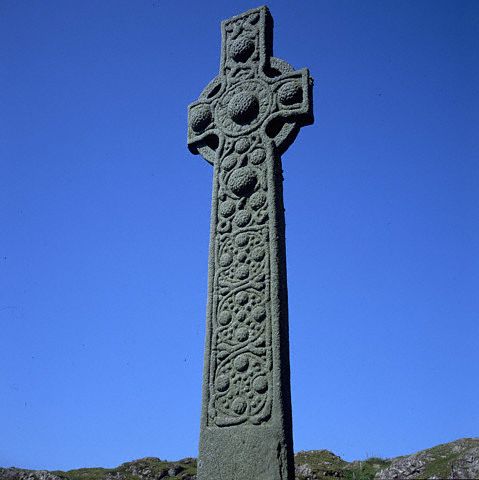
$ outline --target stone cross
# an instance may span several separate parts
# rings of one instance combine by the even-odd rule
[[[292,480],[294,476],[290,382],[284,212],[283,205],[281,155],[294,140],[301,126],[312,124],[312,80],[307,69],[295,70],[286,62],[272,56],[272,17],[265,6],[231,18],[222,23],[222,47],[220,73],[203,91],[198,100],[189,105],[188,146],[192,152],[201,154],[214,168],[209,265],[209,279],[203,396],[198,473],[198,480]]]

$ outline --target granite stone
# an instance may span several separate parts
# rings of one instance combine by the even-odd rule
[[[203,395],[198,472],[198,480],[293,480],[294,474],[290,380],[284,210],[283,204],[281,155],[294,140],[301,127],[312,123],[312,79],[307,69],[295,70],[286,62],[272,56],[273,21],[267,7],[259,7],[222,22],[221,70],[188,109],[188,145],[191,152],[201,155],[214,166],[209,263],[209,278]]]

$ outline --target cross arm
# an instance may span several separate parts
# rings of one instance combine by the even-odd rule
[[[278,152],[283,153],[293,142],[301,127],[314,123],[312,94],[313,80],[307,68],[295,70],[287,63],[272,57],[272,71],[278,75],[265,78],[271,86],[273,102],[270,115],[265,123],[264,129],[267,136],[273,140]]]
[[[188,148],[194,154],[201,154],[209,163],[214,164],[215,150],[217,149],[220,139],[220,133],[217,128],[214,116],[215,101],[223,93],[225,86],[223,82],[217,77],[206,86],[197,101],[191,103],[188,107]]]

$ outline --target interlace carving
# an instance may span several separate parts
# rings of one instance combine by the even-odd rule
[[[228,143],[219,159],[217,176],[218,182],[218,196],[215,241],[215,269],[214,282],[215,298],[212,325],[212,346],[210,363],[211,373],[211,388],[209,406],[209,419],[219,426],[239,424],[247,421],[258,424],[268,419],[271,413],[271,395],[272,381],[270,289],[268,205],[267,154],[259,136],[251,135]]]
[[[272,57],[272,20],[267,9],[263,6],[222,23],[223,40],[220,74],[204,89],[198,101],[191,104],[189,110],[188,144],[193,153],[199,153],[214,166],[214,181],[210,270],[210,290],[208,320],[209,337],[208,388],[208,425],[223,427],[242,424],[261,425],[271,420],[274,386],[273,382],[274,362],[272,334],[273,322],[281,322],[272,301],[281,289],[277,276],[279,250],[277,224],[284,212],[278,212],[281,176],[278,172],[279,156],[294,139],[301,126],[312,123],[311,78],[307,69],[295,71],[286,62]]]

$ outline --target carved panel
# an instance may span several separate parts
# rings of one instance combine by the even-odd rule
[[[271,414],[272,392],[271,320],[269,247],[270,235],[268,222],[269,214],[269,195],[267,182],[268,152],[259,135],[251,135],[229,142],[220,158],[216,173],[218,196],[216,226],[214,239],[215,265],[214,284],[215,300],[211,320],[210,399],[208,411],[209,422],[219,426],[235,425],[245,423],[259,424],[268,420]]]

